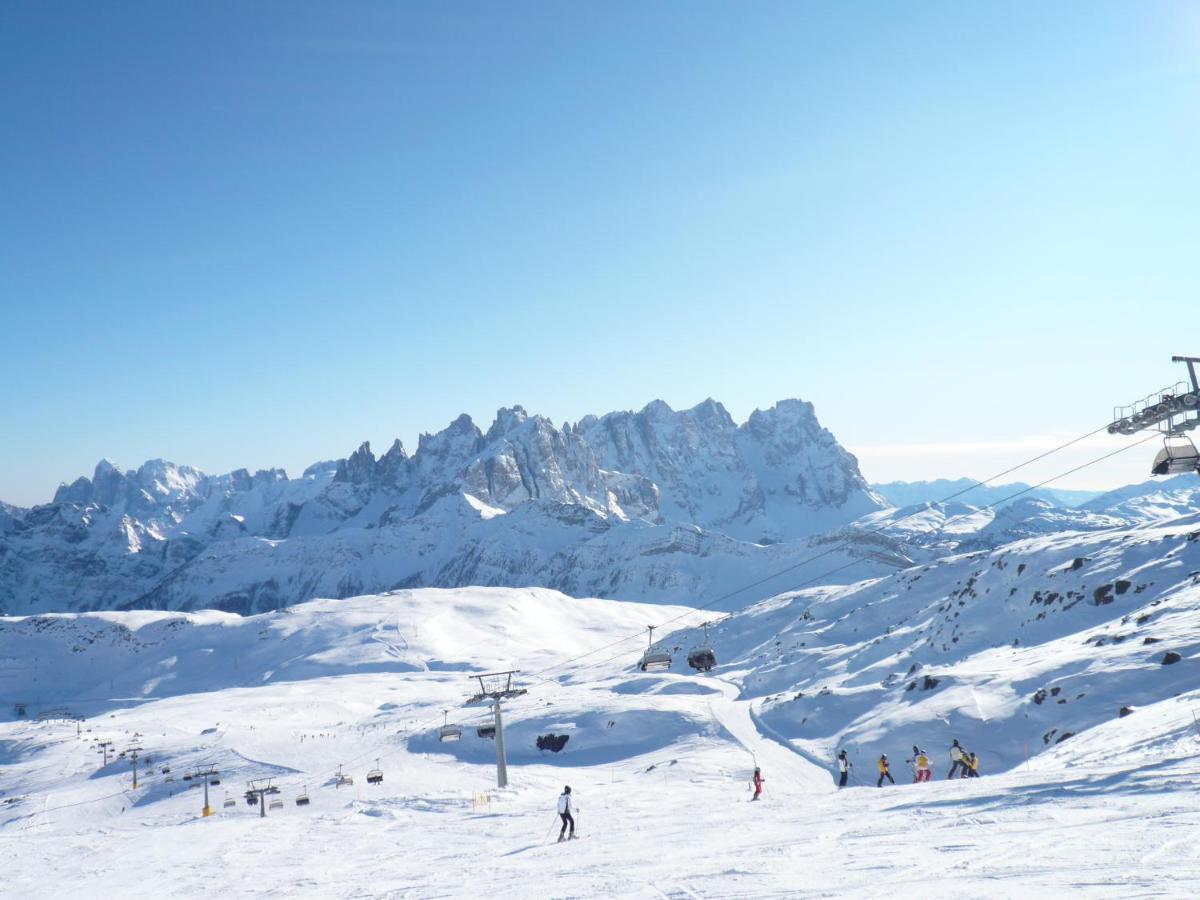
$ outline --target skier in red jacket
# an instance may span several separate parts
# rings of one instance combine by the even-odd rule
[[[754,794],[751,800],[759,800],[762,792],[762,785],[764,781],[759,767],[755,767],[753,778]]]

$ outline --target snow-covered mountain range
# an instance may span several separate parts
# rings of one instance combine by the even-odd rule
[[[817,420],[811,404],[789,399],[736,424],[721,405],[711,399],[690,410],[674,411],[658,400],[638,412],[619,412],[559,426],[518,406],[501,410],[485,432],[464,414],[439,433],[423,435],[411,456],[398,441],[378,457],[366,442],[344,459],[311,465],[298,479],[278,469],[211,476],[189,466],[154,459],[129,472],[104,459],[91,475],[60,486],[52,502],[32,509],[0,508],[0,613],[121,608],[195,609],[208,607],[248,613],[317,597],[338,597],[413,586],[540,585],[583,595],[681,601],[731,590],[749,570],[783,568],[803,558],[816,535],[885,506],[868,487],[855,460]],[[885,570],[869,559],[857,576]]]

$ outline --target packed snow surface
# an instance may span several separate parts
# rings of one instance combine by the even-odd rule
[[[430,589],[299,604],[286,611],[243,617],[228,613],[103,612],[0,619],[0,689],[27,717],[0,711],[0,844],[7,896],[52,898],[82,887],[95,896],[533,897],[1002,896],[1195,896],[1200,879],[1196,690],[1196,542],[1186,524],[1097,539],[1082,551],[1043,537],[1001,556],[969,555],[860,585],[784,595],[750,608],[711,631],[719,665],[710,675],[694,675],[682,662],[706,614],[684,607],[579,599],[541,589]],[[463,707],[478,674],[513,668],[527,694],[505,702],[510,787],[495,789],[494,741],[475,731],[492,720],[485,707]],[[1030,605],[1025,594],[1083,580],[1091,593],[1121,577],[1132,584],[1110,602]],[[984,777],[944,782],[949,735],[981,753]],[[650,623],[664,623],[661,646],[676,652],[671,671],[645,674],[636,668]],[[581,841],[558,845],[555,800],[565,783],[573,787]],[[903,767],[909,744],[920,741],[935,759],[937,781],[913,786]],[[263,817],[242,798],[249,780],[272,777],[283,805]],[[944,682],[923,692],[886,677],[911,659]],[[1039,740],[1050,720],[1025,723],[1023,713],[1053,709],[1077,733],[1065,741]],[[214,815],[202,818],[203,789],[183,776],[205,764],[219,769],[221,784],[209,789]],[[831,751],[848,743],[855,766],[850,788],[835,789]],[[136,791],[128,755],[103,765],[96,746],[142,747]],[[876,752],[889,752],[898,785],[874,788]],[[1071,704],[1032,701],[1030,691],[1070,683]],[[766,776],[764,800],[750,802],[749,779],[756,763]],[[1124,666],[1135,668],[1130,694],[1106,679]],[[446,720],[462,727],[461,741],[439,742],[437,728]],[[538,736],[569,736],[559,753],[536,749]],[[1132,631],[1163,640],[1134,654]],[[802,722],[810,688],[822,704]],[[1176,648],[1180,661],[1163,667],[1163,647]],[[384,782],[368,786],[365,774],[378,764]],[[974,625],[952,619],[958,610],[970,610]],[[335,787],[338,766],[355,782]]]

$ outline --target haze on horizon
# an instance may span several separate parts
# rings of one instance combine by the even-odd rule
[[[872,481],[989,475],[1106,423],[1111,409],[1183,377],[1171,354],[1200,354],[1184,341],[1197,293],[1200,8],[1167,1],[1076,3],[760,5],[662,3],[650,8],[419,3],[134,5],[10,4],[0,11],[0,111],[6,124],[0,169],[0,278],[8,387],[0,401],[0,500],[29,506],[108,457],[127,469],[158,456],[213,472],[283,466],[294,476],[313,461],[344,456],[366,438],[380,451],[398,435],[408,448],[464,411],[486,427],[497,408],[517,404],[561,422],[663,399],[678,410],[714,396],[738,419],[788,396],[807,400]],[[1098,489],[1147,478],[1153,443],[1055,484]],[[1007,480],[1038,481],[1131,442],[1101,435]]]

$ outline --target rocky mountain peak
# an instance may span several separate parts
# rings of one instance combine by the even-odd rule
[[[375,477],[376,460],[371,450],[369,441],[364,441],[354,453],[340,462],[334,477],[334,481],[355,484],[364,484],[373,481]]]

